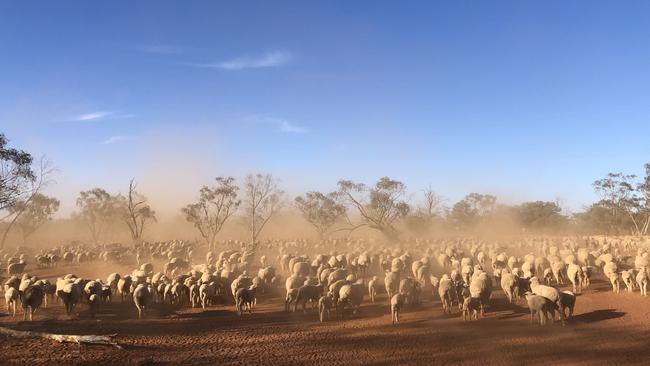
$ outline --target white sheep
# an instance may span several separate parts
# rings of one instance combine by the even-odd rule
[[[16,309],[17,303],[19,299],[19,293],[17,289],[13,287],[9,287],[5,292],[4,296],[8,312],[12,312],[13,310],[13,315],[15,318],[16,313]]]
[[[636,276],[636,281],[640,289],[642,297],[643,296],[647,296],[647,286],[649,281],[648,270],[646,267],[642,267],[642,268]]]
[[[404,306],[406,300],[406,296],[405,295],[401,293],[396,293],[391,299],[390,305],[391,307],[391,313],[392,323],[395,324],[399,322],[399,315],[401,311]]]

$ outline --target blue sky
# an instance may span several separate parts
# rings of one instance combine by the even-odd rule
[[[0,128],[17,146],[49,157],[60,170],[49,192],[64,200],[63,211],[71,211],[77,191],[99,185],[114,191],[122,190],[132,176],[163,209],[174,210],[217,174],[241,177],[252,171],[270,172],[280,177],[286,190],[293,194],[308,190],[332,190],[340,177],[369,183],[385,175],[404,181],[414,195],[428,184],[452,202],[472,191],[497,194],[506,202],[559,199],[573,211],[594,199],[591,183],[611,170],[640,174],[644,163],[650,161],[650,87],[650,25],[647,21],[650,2],[547,1],[541,2],[505,1],[238,1],[228,2],[114,1],[108,2],[72,1],[0,2]]]

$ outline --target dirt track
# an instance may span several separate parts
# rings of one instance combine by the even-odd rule
[[[450,317],[443,315],[438,301],[427,301],[419,308],[406,311],[399,326],[391,324],[385,297],[381,297],[376,305],[366,302],[358,316],[342,321],[317,322],[317,312],[288,314],[283,312],[282,300],[278,298],[262,298],[251,316],[238,317],[229,305],[216,307],[204,312],[197,309],[187,309],[177,312],[170,308],[157,308],[144,320],[132,319],[136,314],[132,304],[119,304],[119,299],[101,309],[97,320],[89,320],[85,304],[79,304],[77,316],[71,319],[64,314],[61,304],[41,310],[33,323],[20,322],[8,316],[0,316],[0,325],[18,329],[70,334],[117,334],[116,341],[123,346],[123,350],[100,346],[81,346],[38,339],[17,340],[0,336],[0,364],[100,364],[128,365],[152,358],[155,364],[192,364],[196,365],[227,364],[249,365],[264,364],[284,365],[311,364],[355,365],[360,364],[385,365],[407,364],[490,365],[546,365],[553,364],[590,365],[612,364],[629,365],[648,365],[650,360],[650,298],[642,298],[639,293],[611,294],[608,285],[597,278],[589,289],[579,296],[574,317],[565,328],[557,324],[545,327],[530,325],[527,309],[506,304],[500,290],[495,292],[492,306],[487,316],[478,321],[464,322],[458,315]],[[59,276],[64,269],[31,272],[43,277]],[[84,276],[83,270],[76,268],[73,272]]]

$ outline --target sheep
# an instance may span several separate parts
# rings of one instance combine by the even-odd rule
[[[576,296],[573,292],[569,291],[561,291],[560,295],[562,299],[561,305],[563,306],[558,309],[565,317],[567,319],[571,318],[573,314],[576,300]],[[569,311],[568,316],[566,313],[566,309],[570,310]]]
[[[36,310],[40,307],[43,302],[44,296],[44,292],[40,286],[31,286],[24,291],[22,299],[22,306],[24,313],[24,321],[27,321],[28,313],[29,311],[29,320],[33,322],[33,317]]]
[[[334,301],[333,296],[329,293],[325,295],[320,297],[318,303],[319,314],[319,318],[320,322],[324,322],[325,318],[325,314],[327,314],[327,318],[331,317],[330,316],[331,309],[332,309],[334,305]]]
[[[620,292],[620,283],[621,279],[620,278],[620,274],[617,272],[611,272],[613,273],[609,273],[608,277],[612,286],[612,290],[615,294]]]
[[[471,281],[469,288],[471,296],[479,299],[480,303],[481,315],[484,315],[485,309],[489,301],[492,291],[490,278],[488,277],[486,273],[481,273]]]
[[[88,302],[90,314],[91,318],[95,318],[96,312],[97,314],[100,298],[97,294],[91,294],[88,299]]]
[[[306,305],[307,301],[312,301],[312,308],[316,305],[323,291],[323,285],[304,285],[298,289],[296,300],[294,303],[294,312],[297,310],[299,303],[302,303],[303,312],[307,311],[306,310]]]
[[[364,292],[365,294],[363,283],[345,284],[339,291],[339,309],[341,312],[341,319],[343,316],[343,312],[346,305],[350,306],[353,310],[353,314],[356,314],[358,310],[363,299]]]
[[[195,308],[199,303],[199,287],[200,286],[195,283],[193,283],[189,288],[189,293],[190,301],[192,308]]]
[[[209,305],[213,298],[216,294],[216,287],[213,281],[209,283],[204,283],[199,286],[199,298],[201,305],[202,309],[205,310],[206,306]]]
[[[628,269],[630,270],[625,270],[621,272],[621,279],[622,281],[625,285],[628,292],[633,292],[634,286],[634,281],[636,277],[636,276],[633,269]]]
[[[368,289],[370,298],[373,303],[375,302],[375,298],[377,293],[377,276],[373,276],[371,280],[369,281],[368,285]]]
[[[454,289],[453,283],[447,274],[444,274],[440,280],[438,288],[438,293],[440,297],[444,314],[451,314],[452,300],[452,292]]]
[[[582,279],[583,287],[585,288],[589,287],[590,283],[591,276],[593,271],[591,266],[583,266],[582,269],[582,273],[583,277]]]
[[[643,267],[636,276],[636,281],[640,289],[641,295],[643,296],[647,296],[647,287],[649,280],[648,271],[646,267]]]
[[[552,273],[556,282],[556,283],[561,285],[564,284],[566,265],[561,261],[556,261],[551,264]]]
[[[151,297],[151,291],[148,286],[143,284],[139,284],[133,292],[133,301],[138,311],[138,318],[141,319],[145,314],[146,309],[148,308]]]
[[[544,296],[538,295],[528,292],[525,296],[530,313],[531,324],[535,324],[534,323],[535,314],[539,317],[540,324],[545,326],[547,317],[550,313],[554,306],[553,302]],[[553,318],[551,314],[551,321]],[[562,315],[562,319],[564,318]]]
[[[406,278],[401,280],[399,284],[399,293],[405,294],[405,301],[410,305],[414,305],[418,303],[417,292],[415,287],[416,283],[410,276]]]
[[[63,301],[67,314],[70,315],[78,302],[82,299],[83,295],[83,290],[80,284],[73,282],[70,280],[63,280],[61,281],[57,281],[57,296]]]
[[[574,292],[579,293],[582,291],[582,285],[583,277],[582,268],[576,264],[572,263],[567,266],[567,276],[570,282],[572,283]]]
[[[10,287],[10,288],[6,290],[4,296],[7,308],[7,312],[11,312],[13,309],[13,315],[15,318],[16,312],[16,306],[19,299],[19,294],[17,289],[13,287]]]
[[[21,260],[20,262],[16,263],[12,263],[8,265],[7,269],[8,275],[18,275],[23,273],[25,269],[26,265],[26,263],[25,262]]]
[[[388,298],[391,299],[394,294],[398,292],[400,283],[400,276],[399,272],[386,272],[385,278],[384,281],[386,291],[388,295]]]
[[[291,304],[297,301],[297,299],[299,288],[293,288],[289,290],[288,289],[285,299],[285,312],[289,312],[289,311]]]
[[[250,314],[252,314],[252,310],[256,297],[256,287],[252,286],[249,288],[242,288],[238,289],[235,295],[236,309],[241,317],[247,308]]]
[[[469,296],[464,298],[463,303],[462,312],[464,320],[471,320],[472,316],[476,320],[478,320],[478,316],[481,309],[481,302],[479,298]]]
[[[390,305],[391,307],[391,313],[392,323],[395,324],[399,322],[399,315],[406,301],[406,295],[402,293],[396,293],[391,299]]]
[[[553,287],[541,285],[536,277],[532,277],[530,281],[530,288],[534,294],[542,296],[556,304],[559,309],[563,308],[561,296],[559,290]],[[564,315],[561,313],[561,317],[562,325],[565,325]]]
[[[518,285],[519,284],[517,278],[513,274],[509,273],[504,273],[501,278],[500,285],[510,303],[514,303],[517,300],[519,292]]]
[[[127,275],[117,280],[117,290],[119,293],[121,298],[121,302],[124,302],[125,297],[130,294],[130,290],[132,282],[132,279],[130,275]]]

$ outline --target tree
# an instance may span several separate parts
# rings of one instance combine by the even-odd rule
[[[79,216],[87,226],[91,234],[94,243],[98,244],[106,231],[119,217],[119,207],[120,203],[118,197],[113,196],[103,189],[99,188],[95,188],[90,190],[80,192],[75,205],[80,208]]]
[[[444,198],[436,193],[432,188],[430,184],[429,186],[422,190],[424,198],[423,204],[419,208],[418,206],[417,215],[423,218],[428,221],[432,220],[436,217],[441,215],[444,210]]]
[[[642,205],[642,199],[637,192],[634,181],[636,177],[635,175],[626,175],[622,173],[609,173],[604,179],[596,180],[593,184],[594,190],[602,199],[596,204],[608,208],[611,212],[613,220],[617,222],[623,230],[628,230],[637,235],[641,235],[644,212]]]
[[[610,209],[596,203],[587,207],[581,212],[575,214],[575,219],[578,226],[583,232],[591,234],[594,233],[611,235],[609,234],[618,234],[621,226],[616,221]]]
[[[156,220],[155,213],[151,208],[147,202],[147,198],[136,190],[137,185],[132,178],[131,180],[127,197],[120,197],[122,218],[129,230],[131,237],[135,244],[139,244],[141,242],[143,233],[147,223]]]
[[[8,179],[11,183],[4,187],[19,187],[18,190],[10,189],[4,192],[9,192],[5,197],[5,205],[3,209],[9,212],[1,221],[7,220],[0,242],[0,249],[4,248],[8,235],[11,230],[18,221],[36,195],[40,193],[41,189],[51,182],[50,177],[55,170],[46,158],[42,157],[38,160],[37,169],[36,173],[31,166],[30,169],[29,178],[27,178],[17,185],[16,180]],[[21,203],[19,207],[15,207],[19,202]]]
[[[299,196],[295,198],[295,205],[302,214],[303,218],[308,222],[315,227],[320,238],[323,238],[335,223],[345,214],[346,210],[345,206],[336,201],[336,193],[330,193],[326,195],[320,192],[313,191],[305,194],[305,196]]]
[[[9,208],[19,201],[25,201],[25,196],[29,196],[31,191],[32,185],[36,180],[36,176],[32,168],[33,157],[29,153],[13,148],[7,147],[8,141],[4,134],[0,133],[0,212]]]
[[[278,188],[278,182],[271,174],[249,174],[246,178],[244,184],[244,198],[243,202],[246,224],[250,232],[252,249],[257,249],[258,238],[265,225],[270,219],[282,206],[282,199],[284,192]]]
[[[552,229],[556,230],[562,226],[568,223],[567,218],[561,214],[562,210],[560,206],[555,202],[534,201],[536,202],[526,202],[514,208],[515,210],[519,224],[523,227],[530,230],[543,230]]]
[[[212,250],[216,236],[221,230],[226,221],[235,213],[241,202],[237,197],[238,188],[234,183],[235,179],[231,177],[216,177],[217,185],[213,187],[204,186],[201,188],[198,202],[188,205],[182,209],[182,211],[187,221],[193,224],[200,233],[210,249]]]
[[[368,186],[348,180],[340,180],[338,183],[338,189],[337,196],[342,204],[354,208],[359,216],[360,223],[353,224],[349,216],[345,216],[349,226],[347,230],[351,231],[363,226],[366,226],[379,231],[392,240],[397,239],[400,234],[394,225],[397,220],[404,217],[409,213],[410,209],[409,205],[404,200],[406,193],[406,187],[402,182],[385,177],[383,177],[373,186]]]
[[[639,212],[642,216],[642,222],[640,230],[641,235],[647,235],[650,228],[650,162],[644,165],[645,171],[645,175],[643,181],[637,185],[637,190],[641,196],[639,202]]]
[[[462,200],[458,202],[453,206],[448,219],[453,223],[456,228],[469,227],[474,226],[492,214],[496,207],[496,197],[492,195],[486,195],[475,193],[471,193]]]
[[[10,212],[17,214],[20,213],[19,217],[16,224],[21,231],[23,239],[23,244],[27,243],[27,238],[31,235],[41,226],[46,222],[49,221],[59,208],[60,202],[55,198],[48,197],[40,193],[36,193],[31,198],[31,200],[17,203],[10,208]]]

